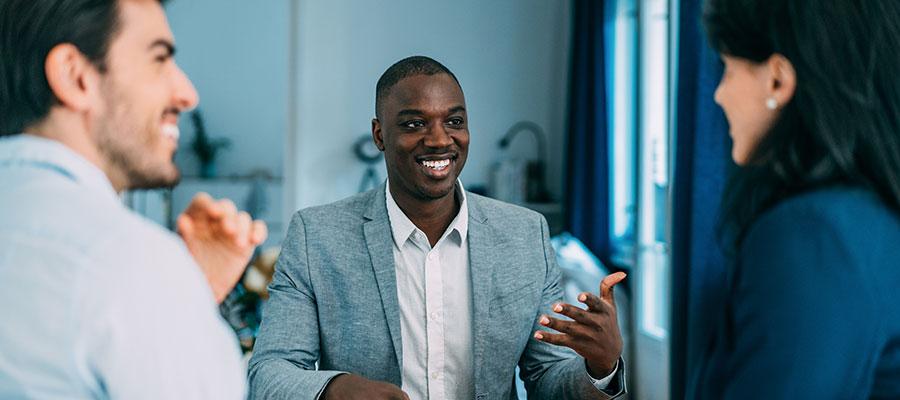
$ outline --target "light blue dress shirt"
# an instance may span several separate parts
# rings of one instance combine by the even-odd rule
[[[0,139],[0,303],[3,309],[0,327],[0,399],[242,399],[245,395],[245,371],[234,335],[221,318],[206,280],[178,237],[124,208],[103,172],[60,143],[25,134]]]

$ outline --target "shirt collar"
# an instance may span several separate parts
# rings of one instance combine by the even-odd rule
[[[14,165],[27,165],[54,171],[96,192],[106,194],[118,201],[118,196],[107,177],[99,168],[71,149],[57,141],[29,134],[23,133],[0,138],[0,167]]]
[[[386,204],[394,241],[398,248],[402,248],[403,244],[416,232],[421,232],[399,207],[390,192],[390,186],[388,181],[385,186]],[[456,194],[461,197],[460,207],[458,213],[442,236],[439,242],[454,232],[458,233],[459,239],[459,244],[461,244],[466,240],[468,227],[468,208],[465,190],[460,180],[458,178],[455,186]],[[422,234],[424,238],[424,232]]]

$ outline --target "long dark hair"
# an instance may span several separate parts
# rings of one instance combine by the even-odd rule
[[[748,228],[759,215],[787,197],[827,186],[863,187],[875,192],[891,208],[900,211],[900,0],[707,0],[703,20],[711,43],[720,53],[760,63],[777,53],[786,56],[796,71],[797,86],[792,100],[785,105],[769,133],[753,152],[747,164],[734,172],[724,194],[719,230],[727,249],[736,250]]]

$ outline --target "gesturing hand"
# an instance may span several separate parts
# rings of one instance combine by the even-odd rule
[[[409,396],[405,393],[397,386],[389,383],[370,380],[357,375],[347,374],[336,376],[327,386],[322,396],[323,400],[410,400]]]
[[[188,207],[177,219],[177,230],[206,277],[217,302],[222,302],[240,278],[256,246],[263,242],[267,236],[267,228],[263,222],[252,220],[247,212],[238,212],[234,203],[226,199],[215,201],[207,193],[199,193],[192,200]]]
[[[536,330],[534,337],[541,341],[570,348],[585,358],[590,374],[596,378],[602,378],[612,373],[623,347],[620,331],[618,326],[613,287],[626,278],[626,273],[618,272],[604,277],[600,287],[600,296],[587,292],[580,294],[578,300],[588,306],[586,309],[564,303],[554,305],[553,311],[568,317],[571,321],[564,320],[544,315],[540,317],[539,323],[561,333],[550,333]]]

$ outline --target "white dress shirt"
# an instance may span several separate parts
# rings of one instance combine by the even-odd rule
[[[0,222],[0,302],[4,309],[0,332],[0,399],[241,399],[245,397],[246,375],[235,336],[221,318],[206,280],[178,237],[125,208],[102,171],[60,143],[25,134],[0,139]]]
[[[386,203],[393,236],[393,253],[395,262],[401,329],[402,355],[402,390],[414,400],[474,399],[474,369],[472,284],[468,254],[468,208],[463,184],[458,180],[456,190],[460,203],[459,212],[433,248],[424,232],[417,228],[399,207],[393,198],[388,183],[386,191]],[[590,379],[598,389],[605,391],[618,369],[618,362],[612,373],[602,379]]]
[[[459,182],[457,192],[460,199],[460,210],[448,228],[435,245],[431,246],[424,232],[417,228],[396,204],[388,188],[386,192],[387,207],[394,240],[394,255],[400,313],[402,352],[402,389],[413,399],[474,399],[474,359],[472,317],[472,294],[467,242],[468,224],[468,211],[464,190]]]

